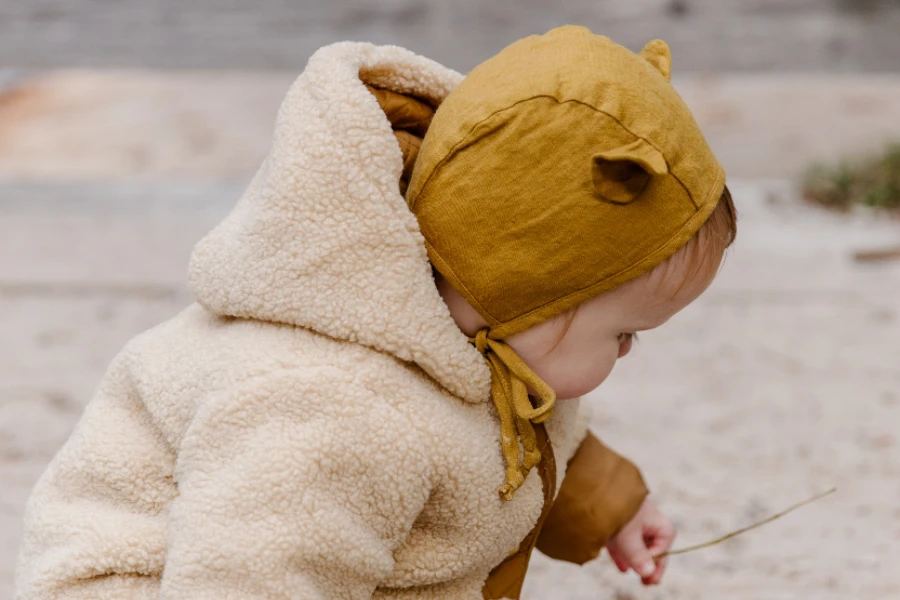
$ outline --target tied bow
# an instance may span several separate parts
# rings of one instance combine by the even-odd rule
[[[501,427],[501,447],[506,466],[506,483],[498,490],[502,499],[508,501],[512,499],[515,492],[524,482],[530,471],[540,463],[541,456],[532,424],[542,423],[550,418],[556,398],[555,392],[533,372],[517,354],[504,342],[489,338],[489,329],[482,329],[470,340],[485,358],[491,371],[491,398],[499,416]],[[535,408],[530,401],[528,391],[529,386],[540,401]],[[524,454],[520,458],[520,444]]]

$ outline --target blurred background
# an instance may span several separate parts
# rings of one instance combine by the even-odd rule
[[[595,432],[642,467],[660,505],[679,524],[681,544],[701,542],[750,523],[835,484],[839,493],[757,531],[707,550],[674,558],[664,587],[646,591],[603,558],[581,569],[536,557],[524,597],[625,600],[719,598],[740,599],[896,599],[900,593],[900,315],[900,152],[890,146],[900,135],[900,0],[491,0],[333,0],[329,2],[270,0],[0,0],[0,598],[9,598],[26,497],[43,468],[65,441],[112,357],[131,336],[172,316],[191,302],[184,273],[191,246],[231,208],[266,153],[278,104],[314,49],[344,39],[403,45],[464,72],[519,37],[566,23],[582,24],[637,51],[649,40],[663,37],[673,49],[675,85],[693,111],[726,169],[740,214],[738,241],[712,290],[664,328],[648,334],[607,384],[591,396]]]

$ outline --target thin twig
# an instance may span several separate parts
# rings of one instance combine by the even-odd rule
[[[828,490],[792,506],[782,511],[763,520],[738,530],[734,531],[712,541],[655,555],[653,559],[660,559],[670,556],[686,553],[716,545],[741,534],[769,523],[792,512],[797,509],[821,499],[837,491],[836,486]]]

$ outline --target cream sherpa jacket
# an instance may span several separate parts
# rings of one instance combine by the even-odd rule
[[[198,302],[173,319],[135,338],[116,358],[68,442],[50,464],[30,498],[17,574],[17,599],[187,599],[482,598],[482,585],[491,569],[515,550],[537,521],[543,502],[540,476],[532,474],[510,503],[499,500],[497,488],[505,480],[497,417],[489,398],[490,375],[483,358],[457,328],[437,291],[417,225],[397,187],[403,160],[389,122],[364,83],[439,103],[461,78],[458,74],[400,48],[344,43],[319,50],[290,90],[280,110],[272,151],[232,213],[194,248],[189,277]],[[559,402],[547,429],[557,461],[559,483],[586,430],[577,400]]]

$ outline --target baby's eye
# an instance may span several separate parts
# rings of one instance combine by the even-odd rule
[[[618,357],[619,359],[627,355],[630,351],[634,342],[637,338],[636,334],[632,333],[621,333],[617,336],[619,344]]]

